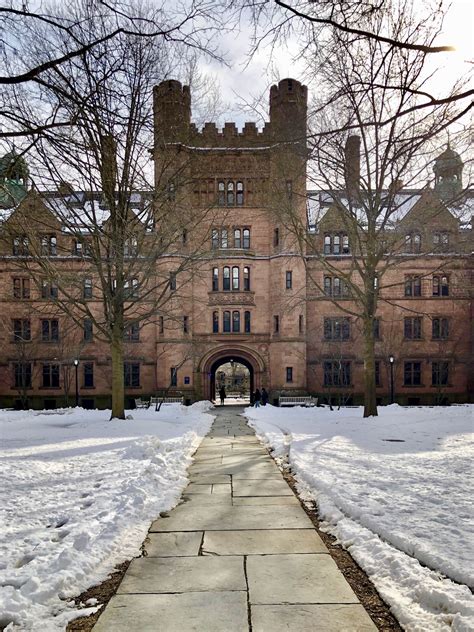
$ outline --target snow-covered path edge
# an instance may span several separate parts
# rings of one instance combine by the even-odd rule
[[[290,429],[266,420],[262,424],[258,418],[253,418],[256,409],[247,408],[244,414],[264,445],[271,450],[276,461],[282,468],[290,466],[296,482],[298,492],[302,500],[315,503],[321,521],[320,526],[321,530],[334,536],[339,544],[344,547],[368,576],[404,630],[408,632],[474,632],[474,601],[468,587],[454,582],[440,574],[424,566],[415,558],[399,550],[343,512],[335,503],[332,497],[317,487],[317,478],[304,470],[291,452],[293,438]]]
[[[133,420],[107,422],[107,411],[83,411],[76,409],[41,415],[32,411],[15,424],[15,412],[1,426],[2,444],[1,459],[5,484],[0,500],[4,514],[0,540],[0,627],[8,632],[17,630],[51,632],[65,629],[70,620],[93,613],[98,607],[76,609],[73,599],[90,587],[102,583],[118,565],[138,555],[151,523],[163,511],[169,511],[178,503],[183,490],[189,482],[186,471],[192,461],[192,456],[211,426],[215,416],[209,414],[210,402],[200,402],[189,408],[172,405],[161,410],[159,416],[153,411],[132,411]],[[21,432],[29,435],[24,442],[21,437]],[[0,410],[0,422],[6,418]]]

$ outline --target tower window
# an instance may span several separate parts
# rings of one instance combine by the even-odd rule
[[[229,206],[233,206],[234,204],[235,197],[234,190],[234,183],[231,181],[227,183],[227,205]]]
[[[286,271],[285,281],[285,285],[286,289],[292,289],[292,271]]]
[[[219,289],[219,269],[216,267],[213,268],[212,277],[212,291],[218,291]]]
[[[212,329],[213,333],[218,333],[219,331],[219,315],[218,311],[214,311],[213,313],[212,320]]]
[[[231,315],[230,311],[224,311],[223,316],[223,329],[224,333],[230,333],[231,331]]]
[[[278,315],[274,315],[273,318],[273,332],[274,334],[278,334],[280,329],[279,317]]]
[[[234,232],[234,248],[241,248],[241,233],[240,229],[235,229]]]
[[[222,229],[221,234],[221,248],[225,249],[228,248],[228,233],[227,229]]]
[[[240,331],[240,312],[238,311],[233,311],[232,316],[232,332],[235,333],[239,333]]]
[[[279,228],[275,228],[274,230],[273,239],[273,246],[275,247],[279,246],[280,241]]]
[[[250,268],[246,266],[246,267],[243,268],[243,290],[246,291],[250,291]]]
[[[243,232],[243,248],[245,249],[249,249],[250,247],[250,230],[248,229],[244,229]]]
[[[223,290],[226,291],[230,291],[230,267],[226,265],[223,269]]]
[[[219,181],[218,184],[218,205],[221,206],[225,206],[225,184],[223,181]]]
[[[219,231],[216,229],[212,229],[212,234],[211,241],[212,249],[218,249],[219,247]]]
[[[244,191],[243,182],[239,181],[237,183],[237,192],[236,201],[238,206],[242,206],[244,203]]]
[[[245,333],[250,333],[251,331],[251,312],[249,311],[245,311],[244,314],[244,327]]]
[[[239,273],[239,267],[235,266],[232,269],[232,289],[235,290],[239,290],[240,288]]]

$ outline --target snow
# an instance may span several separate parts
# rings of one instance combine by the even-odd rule
[[[302,408],[282,409],[273,407],[247,408],[245,413],[264,441],[275,450],[276,457],[283,463],[288,462],[297,478],[299,491],[304,499],[316,502],[324,530],[334,535],[366,572],[404,629],[410,632],[474,631],[474,599],[468,587],[474,585],[474,538],[470,500],[472,492],[473,420],[474,406],[404,408],[393,405],[379,408],[379,417],[363,419],[361,408],[349,408],[331,412],[328,408]]]
[[[211,402],[201,402],[187,408],[177,405],[164,405],[159,413],[153,409],[129,411],[133,419],[109,421],[110,411],[67,409],[56,411],[0,411],[0,464],[3,486],[0,492],[1,523],[0,548],[0,629],[53,631],[64,630],[69,620],[96,611],[95,601],[87,603],[88,608],[78,610],[70,600],[90,586],[102,582],[118,564],[137,555],[152,520],[175,505],[187,483],[186,472],[194,452],[214,419],[208,412]]]

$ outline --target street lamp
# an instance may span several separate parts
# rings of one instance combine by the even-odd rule
[[[73,363],[75,368],[75,395],[76,402],[75,404],[77,408],[79,405],[79,396],[78,375],[78,371],[79,361],[78,359],[74,359]]]
[[[390,371],[390,403],[393,404],[394,402],[394,361],[395,359],[393,355],[389,355]]]

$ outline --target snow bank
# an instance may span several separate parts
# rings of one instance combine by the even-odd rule
[[[326,408],[304,409],[248,408],[245,413],[257,431],[283,461],[288,460],[296,474],[301,494],[317,503],[324,528],[335,536],[367,573],[404,628],[410,632],[455,630],[459,632],[474,629],[474,600],[468,588],[474,584],[474,540],[469,502],[472,493],[473,417],[474,406],[464,406],[445,408],[404,408],[394,405],[379,409],[379,418],[362,419],[362,409],[343,409],[334,412]]]
[[[0,464],[3,486],[0,492],[1,521],[0,554],[0,628],[49,631],[65,629],[68,621],[87,612],[78,610],[67,600],[94,584],[103,581],[118,563],[137,555],[150,523],[160,512],[171,509],[177,502],[187,482],[186,471],[193,453],[208,430],[214,418],[208,413],[210,402],[200,402],[188,408],[177,405],[164,405],[159,413],[154,410],[131,410],[133,420],[108,420],[111,411],[72,409],[56,411],[0,412]]]

